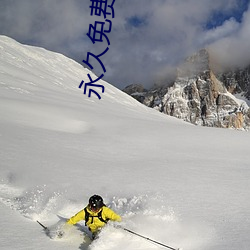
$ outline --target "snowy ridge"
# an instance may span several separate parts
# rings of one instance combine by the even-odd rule
[[[22,45],[9,38],[0,36],[0,209],[2,216],[0,246],[4,249],[75,249],[110,250],[163,249],[158,246],[108,225],[102,232],[99,239],[91,243],[85,235],[84,222],[72,228],[64,238],[52,240],[46,236],[35,220],[41,221],[51,228],[55,228],[59,222],[58,215],[67,218],[75,214],[87,204],[89,196],[96,193],[102,195],[106,204],[122,216],[122,226],[148,237],[174,247],[180,247],[185,250],[240,249],[249,250],[249,229],[247,221],[249,217],[250,206],[249,199],[249,133],[235,131],[197,127],[160,113],[146,107],[108,83],[104,82],[105,90],[100,101],[94,96],[89,98],[78,88],[80,81],[87,78],[88,70],[64,56],[39,48]],[[16,239],[9,240],[14,234]]]
[[[29,95],[34,95],[40,91],[49,93],[53,88],[62,93],[72,94],[76,91],[79,96],[79,85],[82,79],[86,82],[90,81],[87,76],[88,72],[93,78],[97,77],[90,71],[74,61],[58,53],[48,51],[42,48],[24,45],[22,45],[14,40],[4,36],[0,36],[0,53],[1,65],[0,69],[1,77],[0,83],[5,89],[9,89],[17,93],[21,93]],[[103,95],[108,97],[109,101],[117,102],[126,104],[130,106],[138,106],[138,103],[108,83],[100,79],[99,83],[105,86],[106,90]],[[118,91],[121,101],[119,102],[117,97]],[[86,100],[94,102],[95,98]],[[19,80],[16,82],[9,80]]]

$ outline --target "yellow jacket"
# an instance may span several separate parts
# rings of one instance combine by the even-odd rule
[[[91,211],[88,207],[86,208],[88,213],[89,213],[89,218],[87,222],[85,222],[88,227],[92,233],[95,233],[96,232],[106,224],[106,223],[102,221],[98,218],[98,214],[102,211],[101,216],[104,221],[105,221],[109,220],[121,222],[121,217],[109,208],[105,206],[103,206],[99,211],[95,212]],[[80,221],[81,220],[85,220],[85,211],[84,209],[80,211],[75,215],[73,216],[67,221],[67,224],[69,224],[73,225]]]

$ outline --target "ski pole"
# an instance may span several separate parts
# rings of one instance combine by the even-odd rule
[[[42,223],[37,220],[37,223],[43,227],[45,231],[49,229],[48,228],[42,224]]]
[[[121,228],[124,230],[130,233],[145,239],[152,242],[167,248],[173,250],[181,250],[178,248],[174,248],[166,245],[162,243],[156,241],[144,236],[130,230],[125,228]]]

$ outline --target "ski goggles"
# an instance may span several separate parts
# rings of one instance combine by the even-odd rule
[[[96,212],[100,210],[102,208],[100,208],[96,206],[90,205],[89,207],[91,211]]]

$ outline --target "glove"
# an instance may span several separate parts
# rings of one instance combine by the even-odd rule
[[[66,223],[62,225],[59,225],[56,230],[56,237],[58,238],[62,238],[65,234],[71,227],[72,226]]]

